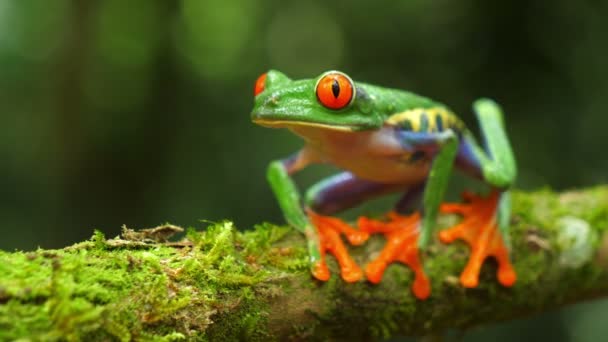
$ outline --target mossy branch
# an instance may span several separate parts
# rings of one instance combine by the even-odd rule
[[[441,332],[449,328],[462,329],[554,308],[565,304],[608,294],[608,187],[598,187],[587,190],[557,194],[547,190],[533,193],[515,192],[513,199],[512,238],[514,263],[518,274],[517,285],[508,289],[497,285],[493,262],[485,262],[480,287],[466,290],[458,284],[458,276],[469,255],[464,244],[443,245],[435,241],[425,257],[425,265],[432,282],[432,295],[427,301],[417,301],[410,292],[412,273],[403,266],[391,266],[379,286],[362,281],[353,285],[343,282],[336,274],[326,283],[314,281],[308,272],[304,238],[290,228],[263,224],[252,231],[238,233],[229,221],[212,225],[204,232],[190,230],[180,242],[167,242],[168,236],[181,228],[168,225],[145,231],[126,230],[122,238],[108,240],[98,231],[91,240],[60,250],[39,250],[32,252],[0,252],[0,340],[27,338],[35,340],[178,340],[182,339],[225,340],[245,339],[249,340],[324,339],[335,337],[360,339],[383,338],[394,335],[423,335]],[[365,265],[382,246],[382,238],[375,238],[362,247],[351,248],[355,259]],[[455,223],[458,217],[442,216],[439,226]]]

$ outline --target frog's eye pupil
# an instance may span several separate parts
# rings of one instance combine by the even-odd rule
[[[261,75],[260,75],[256,81],[255,84],[254,91],[254,95],[256,96],[260,94],[260,93],[264,91],[266,79],[267,74],[265,73]]]
[[[340,86],[337,80],[335,79],[333,79],[332,88],[332,92],[335,98],[337,99],[339,96],[340,90]]]
[[[355,95],[355,88],[353,83],[348,76],[340,72],[332,71],[323,75],[319,80],[315,89],[318,101],[325,107],[330,109],[337,110],[343,109],[352,103],[352,101]]]

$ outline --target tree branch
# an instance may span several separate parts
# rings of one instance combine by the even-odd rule
[[[179,242],[167,242],[167,237],[181,228],[167,225],[146,231],[125,230],[122,238],[107,240],[97,231],[91,240],[59,250],[39,250],[32,252],[0,252],[0,340],[30,339],[105,340],[111,339],[130,340],[158,339],[171,340],[202,338],[213,340],[326,339],[333,337],[361,339],[390,337],[395,334],[422,335],[441,332],[448,328],[464,329],[476,325],[500,321],[608,294],[608,186],[586,190],[556,194],[547,190],[533,193],[515,192],[513,199],[514,210],[511,231],[514,264],[518,274],[517,284],[509,289],[497,285],[494,262],[486,261],[478,289],[464,289],[459,285],[458,277],[468,258],[468,249],[462,244],[443,245],[435,241],[424,256],[427,272],[432,281],[432,296],[426,301],[417,301],[410,292],[412,273],[403,266],[390,266],[381,284],[373,285],[367,282],[347,284],[338,277],[332,260],[332,279],[324,284],[313,280],[308,271],[304,237],[289,228],[264,223],[252,231],[240,233],[228,222],[211,225],[204,233],[191,230]],[[372,259],[384,242],[380,237],[374,237],[365,246],[351,248],[354,259],[362,265]],[[441,216],[439,226],[444,227],[458,221],[456,216]]]

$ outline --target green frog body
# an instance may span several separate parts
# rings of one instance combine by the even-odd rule
[[[267,176],[287,222],[307,236],[313,276],[325,281],[330,277],[325,261],[326,252],[333,254],[339,262],[343,279],[352,282],[365,277],[375,283],[379,282],[387,265],[395,261],[408,265],[416,273],[412,291],[421,300],[430,296],[430,284],[421,265],[418,250],[427,247],[439,211],[458,213],[465,217],[462,223],[439,234],[440,241],[448,242],[462,238],[471,245],[472,255],[460,278],[465,287],[477,287],[479,270],[486,256],[494,256],[498,261],[498,279],[504,286],[511,286],[517,278],[509,260],[508,243],[508,221],[510,213],[509,189],[516,177],[516,163],[505,131],[501,109],[490,99],[478,99],[473,106],[480,124],[484,145],[479,145],[474,136],[448,107],[436,101],[405,91],[380,87],[355,81],[340,71],[328,71],[313,79],[292,80],[280,72],[272,70],[259,77],[255,86],[255,101],[251,116],[253,122],[267,127],[288,129],[305,140],[305,147],[291,156],[271,162]],[[403,195],[385,221],[358,218],[358,230],[333,215],[372,198],[400,191]],[[492,190],[487,198],[466,194],[466,204],[441,204],[451,171],[455,168],[469,176],[485,182]],[[387,236],[387,244],[378,257],[367,265],[364,271],[353,261],[340,238],[341,233],[353,244],[361,244],[374,232]],[[303,200],[291,176],[313,163],[331,163],[343,171],[316,184],[307,190]],[[418,199],[422,199],[420,208],[411,212]]]

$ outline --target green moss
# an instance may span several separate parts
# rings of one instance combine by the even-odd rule
[[[255,329],[265,317],[261,308],[250,305],[257,293],[252,287],[269,277],[270,271],[257,264],[248,263],[247,257],[281,264],[290,257],[272,252],[268,246],[284,235],[287,229],[268,225],[260,227],[254,232],[237,235],[231,222],[222,222],[209,227],[206,232],[189,231],[187,235],[193,246],[179,249],[159,245],[148,248],[110,248],[103,234],[97,230],[91,239],[93,243],[66,250],[7,253],[0,252],[0,273],[4,274],[0,282],[0,340],[10,340],[25,337],[53,340],[61,338],[68,340],[108,336],[121,340],[175,340],[199,337],[212,324],[219,326],[230,323],[232,330],[237,323],[241,335],[260,334]],[[239,319],[214,322],[213,317],[220,312],[234,309],[241,306]],[[259,289],[268,291],[268,286]]]
[[[34,340],[113,340],[130,341],[223,340],[265,340],[282,338],[301,339],[330,339],[336,336],[357,338],[386,338],[398,333],[426,334],[455,327],[464,328],[478,322],[505,319],[525,310],[536,311],[608,290],[608,269],[588,258],[569,268],[560,267],[558,260],[563,250],[558,249],[559,218],[567,215],[585,221],[595,233],[604,232],[608,227],[608,188],[600,187],[581,192],[569,192],[558,195],[546,189],[532,193],[514,192],[514,213],[511,226],[514,262],[519,279],[514,287],[507,289],[497,285],[493,261],[484,263],[480,284],[476,289],[463,289],[457,278],[468,259],[469,251],[463,243],[443,245],[435,241],[424,256],[426,270],[432,282],[432,297],[421,303],[411,293],[412,271],[401,265],[390,265],[380,285],[363,282],[348,284],[340,280],[335,262],[330,256],[329,263],[334,276],[326,283],[311,280],[304,237],[288,227],[264,223],[240,234],[229,221],[211,224],[204,232],[188,229],[185,240],[175,244],[166,241],[166,235],[181,228],[169,225],[138,232],[126,230],[128,237],[108,240],[97,230],[92,239],[61,250],[40,250],[29,252],[0,253],[0,341],[27,338]],[[364,246],[350,249],[356,261],[363,266],[384,245],[384,239],[375,236]],[[440,217],[438,229],[455,224],[459,217],[451,215]],[[592,242],[594,250],[601,246],[600,238]]]
[[[105,235],[104,233],[98,230],[94,230],[94,233],[91,239],[91,240],[94,244],[96,248],[101,249],[105,248],[105,244],[106,240]]]

